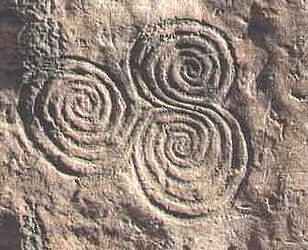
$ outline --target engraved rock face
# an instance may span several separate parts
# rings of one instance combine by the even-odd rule
[[[117,86],[121,82],[114,82],[104,70],[87,61],[72,59],[66,59],[62,62],[65,68],[54,72],[47,72],[47,75],[39,75],[34,78],[28,79],[29,83],[25,83],[21,90],[18,108],[28,137],[38,149],[44,153],[51,162],[53,162],[56,168],[65,173],[77,175],[95,174],[101,167],[99,164],[100,157],[103,157],[102,151],[106,148],[106,140],[112,136],[119,135],[120,129],[124,129],[125,122],[127,121],[127,114],[124,113],[128,111],[126,97]]]
[[[245,139],[236,120],[226,111],[213,105],[209,105],[201,111],[192,111],[177,109],[166,109],[154,110],[142,128],[134,145],[133,163],[141,186],[146,196],[153,205],[179,218],[205,216],[223,206],[232,199],[245,174],[247,161],[247,151]]]
[[[234,64],[230,46],[222,32],[207,24],[202,24],[194,20],[178,20],[170,20],[147,27],[140,34],[130,53],[129,67],[138,93],[155,107],[166,107],[165,109],[155,110],[140,129],[141,131],[137,136],[137,140],[134,144],[133,163],[135,167],[138,179],[145,194],[153,205],[175,216],[182,217],[196,217],[208,215],[230,201],[235,194],[245,174],[248,157],[247,148],[244,136],[238,123],[227,110],[220,107],[226,96],[235,76]]]
[[[138,88],[138,92],[148,100],[156,105],[162,102],[169,105],[183,106],[188,104],[193,105],[202,105],[207,101],[213,99],[223,100],[227,93],[232,83],[235,76],[235,71],[231,49],[223,33],[216,28],[210,25],[200,23],[194,20],[166,20],[166,21],[155,25],[151,25],[145,28],[140,34],[130,53],[130,63],[132,76]]]

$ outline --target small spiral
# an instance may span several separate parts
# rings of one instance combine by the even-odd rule
[[[221,31],[214,27],[207,24],[192,20],[178,19],[174,20],[168,20],[158,24],[147,26],[140,34],[133,46],[130,52],[129,63],[130,74],[133,81],[136,85],[138,93],[149,102],[157,106],[164,104],[183,107],[194,105],[202,105],[209,101],[223,101],[232,83],[236,73],[234,63],[231,46],[229,45],[227,37]]]
[[[136,171],[136,175],[144,194],[153,205],[169,214],[183,218],[189,218],[205,216],[209,213],[218,209],[232,200],[245,174],[248,156],[246,144],[241,128],[229,112],[214,105],[207,105],[201,112],[182,109],[156,109],[152,111],[148,119],[144,119],[135,136],[136,140],[133,145],[132,162]]]
[[[29,80],[29,84],[24,84],[20,92],[18,108],[25,130],[27,136],[39,150],[43,152],[50,161],[61,171],[67,174],[82,175],[98,172],[101,166],[98,164],[106,151],[108,144],[113,136],[121,136],[121,132],[129,119],[130,110],[128,97],[127,94],[121,86],[121,79],[116,77],[112,72],[101,68],[88,61],[81,59],[65,59],[62,63],[64,68],[56,72],[43,72]]]

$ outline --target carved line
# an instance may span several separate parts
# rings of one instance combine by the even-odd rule
[[[133,146],[132,160],[141,189],[152,205],[174,216],[182,218],[191,218],[205,216],[232,200],[245,174],[248,157],[246,143],[240,127],[231,114],[215,105],[210,105],[202,109],[202,113],[180,109],[159,109],[152,112],[149,119],[141,126],[140,132],[136,132],[136,140]]]
[[[81,175],[96,173],[101,166],[97,166],[95,162],[100,160],[101,153],[106,151],[107,144],[111,138],[118,136],[124,136],[126,130],[122,128],[130,123],[130,115],[132,115],[132,109],[129,105],[131,102],[125,90],[120,86],[119,77],[114,81],[107,72],[102,70],[88,61],[65,58],[63,62],[64,68],[53,73],[38,75],[24,84],[21,90],[18,108],[28,138],[34,143],[35,147],[42,151],[51,162],[61,171],[68,174]]]

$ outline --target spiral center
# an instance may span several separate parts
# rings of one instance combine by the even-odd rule
[[[174,138],[173,149],[176,154],[183,156],[181,157],[186,157],[192,154],[192,143],[190,139],[186,137],[182,136],[177,136]]]
[[[202,65],[197,60],[190,58],[189,59],[185,59],[183,63],[183,67],[182,69],[185,74],[189,77],[194,79],[199,78],[201,77],[202,71]]]
[[[99,101],[97,95],[97,93],[93,92],[92,93],[89,89],[83,88],[81,89],[75,88],[69,90],[74,92],[73,96],[72,94],[67,100],[69,106],[70,104],[70,108],[72,112],[76,115],[81,118],[88,118],[92,117],[97,116],[100,108],[98,107],[100,106]]]
[[[180,61],[178,62],[179,66],[180,74],[185,83],[188,84],[187,89],[196,87],[197,88],[201,87],[204,83],[203,82],[204,76],[208,74],[208,69],[201,58],[199,58],[193,55],[186,55],[188,52],[184,52],[186,53],[185,55],[180,55]]]
[[[89,96],[85,96],[84,95],[80,96],[77,96],[76,99],[76,107],[82,112],[86,113],[90,113],[93,108],[93,103],[90,99]]]

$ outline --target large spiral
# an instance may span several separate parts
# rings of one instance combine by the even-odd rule
[[[219,209],[232,200],[245,174],[248,156],[245,140],[240,127],[230,113],[214,105],[207,105],[201,112],[178,109],[160,109],[152,111],[149,118],[144,120],[136,135],[136,140],[133,147],[132,161],[141,188],[148,199],[154,206],[168,214],[183,218],[189,218],[205,216],[214,211]]]
[[[99,164],[107,150],[108,146],[116,136],[121,137],[121,132],[128,121],[130,112],[129,101],[126,93],[121,85],[121,79],[105,70],[91,63],[81,59],[66,59],[62,62],[63,69],[53,72],[45,72],[39,73],[21,88],[18,108],[25,130],[27,136],[39,150],[45,154],[48,159],[54,164],[57,169],[67,174],[82,175],[99,172],[101,166]]]
[[[235,72],[232,50],[225,35],[219,30],[209,25],[192,20],[174,19],[176,20],[168,20],[158,24],[147,26],[140,34],[130,51],[129,64],[132,80],[137,86],[138,93],[148,101],[157,106],[164,104],[183,107],[194,105],[202,105],[206,102],[215,100],[218,101],[223,101],[228,92],[234,78]]]

